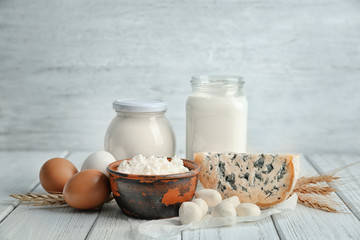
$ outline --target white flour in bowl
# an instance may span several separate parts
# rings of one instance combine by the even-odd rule
[[[140,154],[132,158],[132,160],[126,160],[121,163],[118,168],[118,172],[129,174],[150,175],[157,175],[172,174],[188,172],[190,170],[183,165],[183,161],[178,157],[172,157],[172,161],[168,161],[166,157],[156,157],[154,156],[146,157]]]

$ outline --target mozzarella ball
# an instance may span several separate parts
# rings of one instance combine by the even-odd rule
[[[234,206],[235,207],[240,204],[240,200],[239,200],[238,196],[234,196],[230,197],[226,199],[223,200],[224,203],[224,201],[227,202],[231,202]]]
[[[222,201],[222,197],[220,193],[217,191],[213,189],[202,189],[196,192],[195,193],[195,197],[198,198],[202,198],[206,202],[209,207],[213,207],[220,203]]]
[[[259,216],[261,213],[261,211],[259,207],[255,204],[251,203],[242,203],[237,206],[236,205],[236,210],[237,216]]]
[[[105,151],[98,151],[94,153],[93,153],[86,158],[82,165],[81,170],[82,171],[88,169],[94,169],[98,170],[102,172],[107,176],[109,176],[108,172],[106,170],[107,166],[111,163],[116,161],[115,157],[110,153]]]
[[[222,201],[222,202],[215,206],[212,211],[211,215],[214,217],[225,217],[236,216],[236,211],[234,206],[232,202],[228,201]]]
[[[180,207],[179,210],[179,217],[182,225],[183,224],[189,224],[189,223],[202,220],[203,214],[202,210],[200,208],[196,203],[192,202],[183,202]]]
[[[203,217],[205,217],[208,211],[208,206],[206,202],[201,198],[196,198],[191,201],[195,203],[199,206],[203,213]]]

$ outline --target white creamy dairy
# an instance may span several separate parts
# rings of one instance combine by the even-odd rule
[[[194,87],[193,82],[193,91],[188,98],[186,106],[186,155],[187,159],[193,159],[193,153],[209,151],[216,152],[246,152],[247,136],[247,117],[248,105],[246,97],[241,93],[242,85],[240,87],[240,91],[238,84],[223,82],[213,82]]]
[[[154,156],[146,157],[140,154],[130,160],[126,160],[121,163],[118,167],[118,172],[130,174],[151,175],[157,175],[172,174],[188,172],[190,170],[184,166],[183,162],[180,158],[175,156],[169,162],[166,157],[156,157]]]
[[[127,100],[125,101],[115,101],[113,106],[117,114],[110,124],[106,133],[104,146],[106,151],[110,152],[118,160],[130,158],[139,154],[161,156],[173,156],[175,152],[175,137],[171,126],[165,115],[167,104],[161,101],[155,100]]]

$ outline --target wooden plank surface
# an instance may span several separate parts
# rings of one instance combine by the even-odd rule
[[[114,200],[113,201],[104,205],[101,210],[82,211],[66,207],[32,207],[25,204],[19,204],[0,224],[0,239],[147,239],[152,239],[138,234],[136,230],[137,220],[129,219],[119,209]],[[335,193],[332,197],[345,207],[343,213],[328,213],[298,205],[295,211],[276,215],[253,223],[242,223],[231,227],[204,229],[185,231],[180,234],[164,239],[168,240],[191,239],[239,239],[239,237],[247,239],[360,239],[360,222]],[[28,170],[34,177],[5,183],[9,186],[18,186],[18,191],[26,191],[32,186],[36,186],[38,182],[37,175],[42,162],[61,153],[60,151],[44,153],[20,152],[9,153],[0,152],[0,159],[22,159],[26,157],[34,160],[21,165],[18,160],[14,160],[14,166],[9,169],[16,168],[20,165]],[[354,155],[313,154],[309,156],[316,169],[323,172],[360,160]],[[341,192],[340,196],[347,203],[359,203],[359,195],[354,191],[359,189],[359,183],[354,181],[348,186],[347,191]],[[318,174],[313,166],[302,156],[301,174],[308,176]],[[88,156],[89,152],[76,152],[67,157],[79,167],[83,160]],[[356,168],[342,170],[343,175],[353,180],[358,176]],[[10,173],[0,169],[0,173],[3,179],[11,177]],[[33,192],[45,192],[39,184]],[[0,197],[4,197],[5,184],[1,183],[0,188],[3,193]],[[354,204],[353,212],[357,215],[359,205]],[[45,158],[36,163],[36,159]]]
[[[337,193],[340,197],[351,210],[354,215],[360,220],[360,164],[357,164],[352,166],[345,168],[337,172],[335,175],[341,177],[338,184],[329,184],[334,188],[338,189]],[[322,174],[324,174],[351,164],[360,162],[360,156],[356,154],[312,154],[307,156],[314,167]]]
[[[150,240],[155,238],[148,237],[143,235],[138,234],[136,227],[143,220],[130,219],[120,210],[115,201],[105,204],[102,210],[91,231],[88,236],[88,239],[95,239],[93,240],[102,239],[112,240],[110,239],[118,240],[120,236],[120,238],[124,240],[139,239],[143,239]],[[176,235],[165,238],[159,238],[165,240],[174,240],[181,239],[181,234]]]
[[[133,219],[131,224],[127,217],[120,210],[115,201],[104,205],[99,216],[100,210],[96,210],[82,211],[67,207],[34,207],[24,204],[19,205],[0,225],[0,239],[83,239],[87,238],[92,239],[100,239],[104,238],[109,239],[135,239],[152,239],[150,238],[138,235],[133,226],[137,221]],[[82,162],[89,154],[88,152],[76,152],[70,154],[68,158],[71,161],[79,168]],[[33,192],[38,193],[46,193],[39,184]],[[180,234],[164,239],[169,240],[182,239]],[[38,179],[36,179],[35,184],[38,184]],[[37,165],[34,169],[39,169]]]
[[[275,227],[270,217],[269,217],[257,222],[238,224],[231,227],[215,228],[193,230],[183,231],[182,234],[172,236],[164,239],[213,239],[216,235],[216,238],[235,239],[241,234],[245,239],[277,239],[278,237]],[[153,239],[139,234],[138,234],[135,227],[141,222],[134,219],[129,220],[129,218],[121,212],[114,201],[104,206],[89,235],[89,239],[98,239],[103,236],[107,239],[116,239],[120,236],[124,239]]]
[[[228,227],[216,228],[203,229],[191,230],[183,231],[182,235],[182,239],[185,240],[200,239],[204,240],[211,239],[254,239],[279,239],[277,232],[273,223],[270,217],[258,221],[246,223],[240,223],[233,226]]]
[[[100,210],[92,210],[84,211],[78,210],[68,207],[34,207],[24,204],[20,204],[0,225],[0,239],[71,239],[85,239],[99,213]],[[76,164],[78,167],[88,155],[88,153],[79,152],[71,154],[68,159]],[[46,193],[40,185],[33,191],[37,193]],[[38,171],[38,167],[32,167],[35,169]]]
[[[18,201],[8,196],[11,194],[24,194],[34,189],[39,182],[38,176],[41,165],[47,160],[53,157],[64,157],[68,153],[65,151],[42,151],[44,152],[19,151],[13,152],[1,151],[0,154],[0,193],[0,222],[18,205]]]
[[[279,214],[273,216],[274,222],[282,239],[350,239],[360,239],[360,223],[356,217],[351,212],[348,208],[345,208],[343,213],[329,213],[314,209],[309,208],[298,204],[297,208],[291,212]],[[318,173],[311,165],[304,156],[302,156],[301,167],[301,175],[309,176],[318,175]],[[340,204],[344,204],[339,197],[334,193],[330,196],[335,199]]]

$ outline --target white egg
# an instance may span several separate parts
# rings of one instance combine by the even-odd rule
[[[94,153],[93,153],[86,158],[81,167],[81,171],[88,169],[96,169],[102,172],[108,176],[110,176],[109,175],[106,170],[107,166],[111,163],[116,161],[115,157],[110,153],[105,151],[98,151]]]
[[[242,203],[237,206],[236,205],[236,210],[237,216],[259,216],[261,213],[261,211],[259,207],[255,204],[251,203]]]

